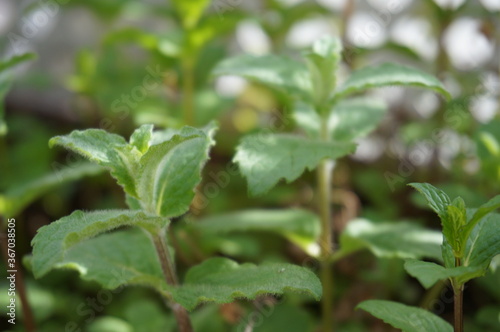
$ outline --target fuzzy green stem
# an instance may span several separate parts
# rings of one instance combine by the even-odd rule
[[[170,254],[169,249],[165,241],[165,229],[164,229],[156,234],[151,234],[152,238],[161,266],[163,273],[168,284],[172,286],[178,286],[178,281],[177,276],[175,271],[175,267]],[[178,303],[170,302],[169,304],[173,312],[177,322],[178,327],[180,332],[193,332],[192,325],[188,314],[186,310],[180,305]]]
[[[182,104],[183,116],[185,125],[189,125],[191,126],[195,125],[194,106],[194,67],[192,59],[185,59],[182,63],[183,84],[182,89]]]
[[[462,283],[453,282],[454,300],[454,332],[463,332],[463,294],[464,284]],[[461,266],[461,262],[460,258],[456,257],[455,260],[455,266],[457,267]]]
[[[321,257],[321,264],[320,277],[323,288],[322,307],[322,320],[323,332],[329,332],[333,330],[333,276],[332,265],[330,259],[333,253],[332,243],[333,231],[331,221],[332,221],[331,200],[331,178],[333,163],[331,160],[325,159],[320,164],[317,170],[318,205],[321,223],[321,235],[320,239]],[[327,142],[328,136],[327,121],[323,119],[321,127],[321,139]]]

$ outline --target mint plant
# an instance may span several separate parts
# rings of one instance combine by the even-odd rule
[[[427,183],[413,183],[409,184],[423,195],[428,205],[440,218],[442,227],[443,241],[441,249],[444,266],[431,262],[416,260],[407,260],[405,264],[406,271],[418,280],[425,288],[429,288],[441,280],[449,280],[454,291],[454,322],[453,327],[438,317],[421,309],[408,307],[394,302],[372,300],[361,303],[358,307],[365,310],[382,319],[393,326],[407,332],[422,331],[448,331],[463,332],[463,290],[466,282],[484,275],[487,271],[493,258],[500,253],[500,235],[498,231],[500,224],[500,214],[493,212],[500,207],[500,195],[495,196],[486,203],[475,209],[467,208],[463,199],[459,196],[452,200],[449,196],[441,190]]]
[[[94,211],[86,212],[78,210],[40,229],[33,240],[33,251],[32,266],[35,277],[39,278],[56,268],[69,268],[78,270],[84,279],[93,280],[105,287],[113,289],[125,285],[141,285],[151,287],[166,299],[175,316],[179,330],[185,332],[193,330],[187,310],[193,310],[202,302],[228,303],[238,298],[252,299],[262,294],[281,294],[287,290],[302,292],[310,295],[318,301],[323,289],[315,274],[303,267],[280,263],[265,263],[260,266],[249,264],[240,264],[227,258],[217,257],[208,259],[190,269],[181,283],[176,271],[175,256],[166,238],[171,218],[179,217],[188,212],[195,193],[196,186],[200,183],[202,168],[209,158],[209,150],[214,144],[215,125],[212,123],[202,129],[187,127],[177,130],[153,131],[153,125],[144,125],[134,131],[128,142],[123,137],[98,129],[90,129],[52,138],[49,145],[60,145],[85,157],[95,163],[108,169],[119,185],[123,188],[129,209]]]
[[[291,182],[295,180],[307,169],[311,171],[316,169],[318,211],[321,227],[319,243],[321,266],[320,276],[324,291],[322,302],[323,331],[331,331],[333,327],[332,308],[333,288],[332,261],[336,258],[332,244],[333,235],[331,206],[332,174],[336,159],[354,152],[356,146],[355,141],[373,131],[386,113],[386,106],[381,102],[370,98],[358,97],[346,99],[346,97],[363,92],[371,88],[387,86],[413,86],[429,89],[441,94],[447,98],[451,97],[438,79],[419,70],[399,65],[386,63],[378,66],[362,68],[356,71],[341,84],[337,79],[337,73],[341,61],[342,45],[338,38],[324,37],[314,43],[311,49],[303,54],[304,63],[281,56],[273,55],[256,56],[242,55],[224,60],[214,69],[214,75],[239,75],[249,80],[266,86],[285,95],[293,108],[292,113],[298,127],[305,135],[275,133],[263,135],[258,133],[244,137],[238,147],[234,160],[239,166],[241,172],[248,182],[248,190],[251,195],[262,195],[273,187],[282,179]],[[357,244],[356,248],[366,246]],[[369,243],[366,247],[373,248]]]

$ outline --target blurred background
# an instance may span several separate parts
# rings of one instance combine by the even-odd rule
[[[17,219],[17,257],[30,254],[30,242],[37,229],[78,209],[88,210],[125,207],[122,191],[107,174],[83,169],[49,184],[44,192],[22,201],[20,192],[54,172],[78,168],[78,158],[58,149],[49,149],[48,141],[53,135],[65,134],[74,129],[101,128],[127,137],[139,124],[154,123],[157,128],[204,125],[214,118],[221,124],[205,175],[208,180],[229,168],[238,142],[243,135],[267,128],[273,131],[295,131],[290,100],[284,95],[236,77],[211,77],[211,69],[222,59],[242,53],[259,55],[274,53],[300,59],[301,52],[324,34],[341,37],[345,44],[339,82],[355,69],[387,61],[413,66],[438,76],[454,97],[447,105],[434,93],[416,89],[389,87],[368,92],[386,101],[391,108],[375,132],[360,141],[355,155],[340,160],[335,171],[334,210],[337,230],[342,230],[350,219],[360,216],[376,221],[411,220],[437,230],[440,222],[405,185],[411,182],[429,182],[445,190],[452,197],[459,195],[474,207],[500,192],[500,0],[309,0],[214,0],[205,8],[201,8],[199,24],[181,20],[177,11],[166,0],[0,0],[0,60],[31,51],[38,56],[0,75],[0,84],[9,85],[0,112],[2,128],[0,143],[0,204],[8,200],[19,203],[2,217]],[[67,322],[75,322],[86,331],[166,331],[172,328],[172,319],[152,290],[129,288],[116,295],[117,299],[95,313],[91,320],[81,304],[98,293],[98,285],[80,280],[76,272],[58,270],[40,280],[33,280],[28,263],[25,278],[39,331],[64,331]],[[337,318],[344,331],[389,331],[385,325],[352,310],[356,304],[369,297],[389,298],[415,305],[434,298],[407,276],[399,259],[376,259],[366,252],[338,264]],[[282,183],[263,197],[249,198],[244,179],[235,172],[216,194],[197,198],[192,219],[245,208],[314,207],[314,173],[308,172],[292,184]],[[189,227],[177,222],[175,229],[181,239],[180,270],[217,253],[256,263],[273,257],[303,265],[304,255],[280,237],[247,233],[225,238],[200,239],[199,245],[190,244]],[[467,331],[500,331],[500,273],[495,273],[469,284],[465,301]],[[319,310],[313,303],[301,308],[291,305],[301,299],[291,299],[253,331],[313,331]],[[247,304],[238,303],[224,306],[205,306],[195,315],[201,331],[232,330],[252,308]],[[453,307],[446,301],[441,308],[432,309],[448,319]],[[7,282],[0,280],[0,305],[5,309]],[[21,323],[10,331],[23,331]],[[192,116],[185,116],[190,108],[195,112]]]

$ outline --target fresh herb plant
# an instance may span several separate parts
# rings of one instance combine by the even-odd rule
[[[358,307],[367,311],[395,327],[407,332],[435,332],[448,331],[463,332],[463,290],[466,282],[484,275],[487,271],[493,258],[500,253],[500,235],[498,231],[500,224],[500,214],[493,212],[500,207],[500,195],[496,196],[476,209],[466,208],[464,200],[460,197],[451,200],[449,196],[441,190],[427,183],[413,183],[409,184],[420,192],[425,198],[429,207],[436,213],[441,221],[443,240],[441,249],[444,266],[431,262],[416,260],[407,260],[405,264],[406,271],[418,280],[425,288],[429,288],[441,280],[449,280],[454,291],[454,323],[453,327],[442,319],[422,309],[409,307],[395,302],[372,300],[361,303]]]
[[[292,112],[298,128],[303,130],[304,135],[276,133],[263,135],[258,133],[244,137],[238,147],[234,160],[239,166],[241,172],[248,182],[248,190],[251,195],[260,195],[265,193],[283,179],[289,182],[296,180],[305,170],[317,170],[317,194],[318,212],[321,222],[321,236],[319,240],[321,267],[320,275],[324,293],[322,300],[323,331],[331,331],[333,327],[333,288],[332,261],[350,251],[340,248],[341,255],[337,255],[333,250],[332,242],[333,236],[331,203],[332,173],[336,159],[354,152],[356,146],[355,140],[368,134],[376,128],[386,112],[386,106],[381,102],[370,98],[358,97],[346,99],[349,95],[358,94],[372,88],[388,86],[413,86],[434,90],[449,99],[449,94],[440,82],[433,76],[416,69],[389,63],[357,70],[342,83],[338,82],[337,75],[342,56],[342,44],[338,38],[324,37],[315,42],[311,49],[303,54],[305,64],[283,56],[271,55],[261,56],[243,55],[224,60],[214,70],[214,75],[237,75],[285,94],[293,108]],[[373,249],[371,243],[360,247],[366,246]]]
[[[240,264],[227,258],[218,257],[209,259],[190,269],[181,284],[176,270],[175,257],[166,237],[169,230],[170,220],[186,213],[195,195],[195,189],[201,180],[201,170],[208,159],[216,128],[213,123],[202,129],[187,127],[178,130],[153,131],[153,125],[144,125],[133,132],[128,143],[123,137],[97,129],[90,129],[52,138],[49,145],[59,145],[71,150],[108,169],[125,193],[129,210],[77,211],[40,229],[33,241],[32,267],[35,277],[42,277],[54,268],[70,268],[78,270],[83,278],[95,281],[108,288],[115,288],[125,285],[145,285],[153,288],[166,299],[175,316],[179,330],[184,332],[193,331],[187,310],[192,310],[203,302],[227,303],[239,298],[252,299],[261,294],[281,294],[286,290],[304,292],[319,300],[322,292],[321,284],[314,273],[305,268],[283,263],[271,263],[258,266],[251,264]]]

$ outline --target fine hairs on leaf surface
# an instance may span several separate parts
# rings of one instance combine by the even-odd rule
[[[152,216],[148,216],[141,211],[115,210],[83,212],[77,210],[70,215],[62,218],[50,224],[39,229],[37,235],[32,241],[33,251],[33,271],[36,277],[41,277],[63,260],[67,251],[74,245],[108,231],[124,226],[131,226],[133,225],[146,227],[159,228],[164,227],[168,221],[168,219]]]
[[[201,180],[201,169],[209,158],[208,151],[214,143],[212,138],[216,127],[213,123],[202,129],[187,127],[177,130],[154,131],[151,125],[143,125],[132,134],[128,143],[122,137],[99,130],[75,131],[69,135],[54,137],[50,143],[62,145],[85,156],[100,165],[107,167],[120,184],[125,188],[127,203],[132,210],[77,211],[39,229],[32,242],[33,250],[32,267],[35,277],[42,277],[55,268],[69,268],[77,270],[84,279],[96,281],[106,288],[114,288],[124,285],[143,285],[152,287],[168,299],[190,310],[203,302],[227,303],[239,298],[253,299],[262,294],[282,294],[286,291],[302,292],[310,295],[317,300],[321,297],[322,287],[316,275],[304,267],[281,263],[257,265],[249,264],[239,264],[227,258],[211,258],[190,269],[186,276],[184,285],[178,285],[170,248],[165,237],[171,217],[179,216],[188,210],[194,195],[194,190]],[[257,216],[274,219],[275,223],[273,230],[305,245],[315,241],[319,233],[316,216],[306,211],[278,211],[278,215],[260,211]],[[246,214],[246,222],[239,225],[243,229],[261,228],[254,218]],[[174,312],[179,326],[190,318],[174,307]],[[217,229],[217,221],[205,224]],[[289,224],[283,220],[291,217],[295,221]]]
[[[279,295],[288,290],[306,293],[318,301],[321,297],[322,289],[321,284],[316,276],[312,271],[295,265],[282,263],[269,263],[258,266],[249,263],[239,264],[227,258],[211,258],[189,270],[185,278],[183,285],[173,290],[173,299],[190,311],[199,304],[205,302],[228,303],[237,298],[243,298],[254,299],[257,295],[270,294]]]

